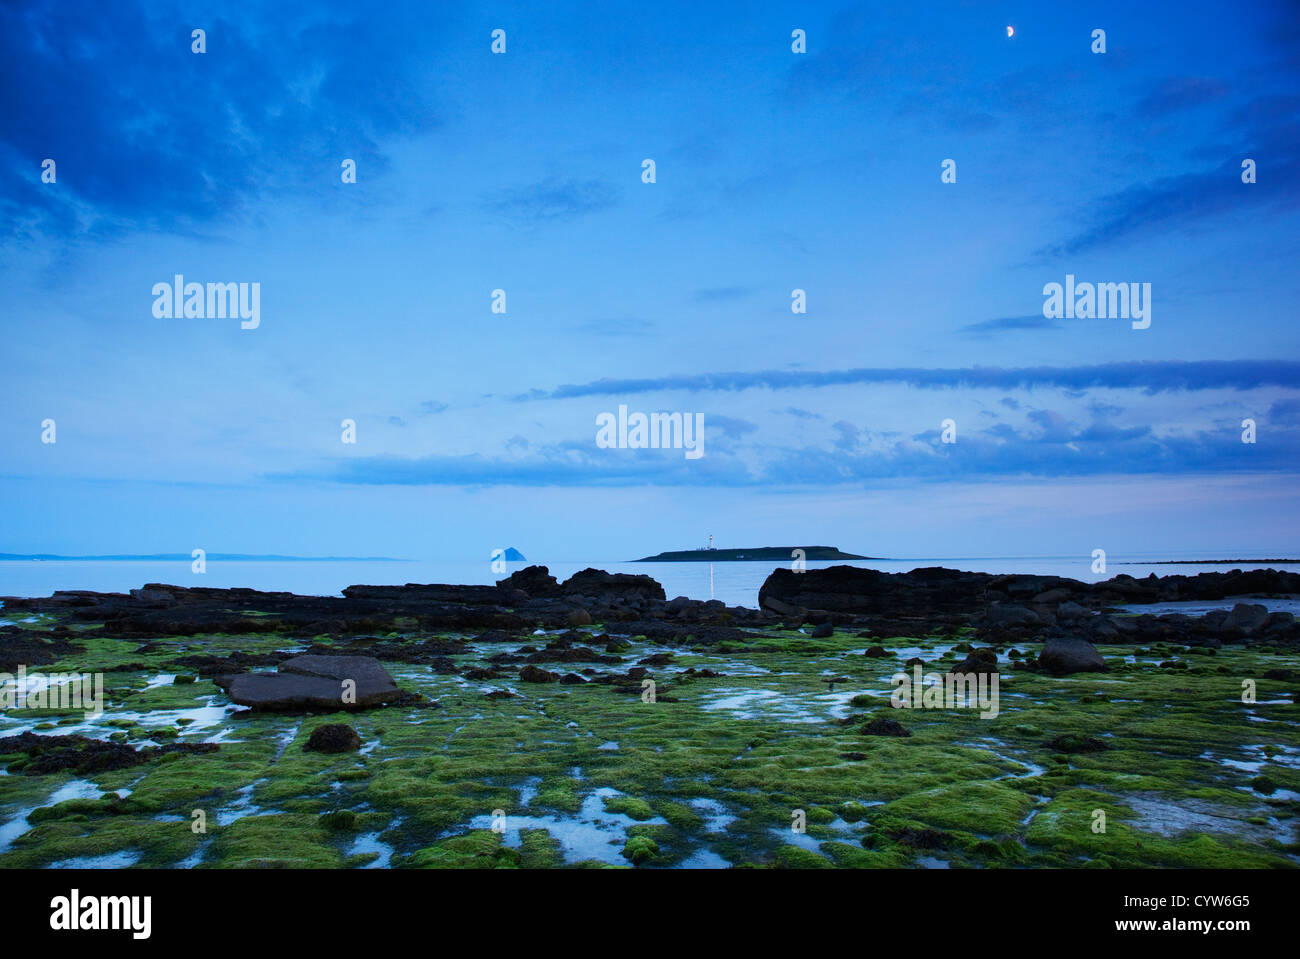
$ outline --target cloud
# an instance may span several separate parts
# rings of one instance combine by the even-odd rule
[[[1268,422],[1273,425],[1300,425],[1300,399],[1294,398],[1288,398],[1273,403],[1268,413]]]
[[[501,191],[485,200],[485,208],[518,223],[534,226],[577,219],[587,215],[604,211],[616,205],[617,193],[606,181],[595,179],[565,179],[550,177],[529,185]]]
[[[839,436],[834,442],[835,449],[846,451],[854,450],[858,446],[861,433],[858,427],[847,421],[841,420],[833,424],[833,428]]]
[[[788,406],[782,410],[776,411],[796,418],[808,420],[824,420],[822,415],[808,410],[792,406]]]
[[[1104,418],[1117,416],[1125,412],[1124,408],[1116,405],[1093,400],[1088,406],[1089,411],[1099,418]]]
[[[648,320],[640,318],[621,318],[611,317],[607,318],[590,320],[577,325],[574,329],[580,333],[606,337],[643,337],[649,335],[653,330],[656,324]]]
[[[564,487],[711,486],[751,486],[758,481],[737,458],[707,455],[698,460],[685,460],[683,450],[600,450],[589,444],[574,444],[552,447],[527,458],[507,459],[478,455],[413,457],[381,456],[345,460],[316,470],[271,474],[267,478],[275,482],[294,483],[309,480],[359,486]]]
[[[1085,227],[1063,241],[1037,250],[1040,257],[1054,258],[1086,252],[1118,242],[1178,230],[1229,213],[1253,217],[1300,208],[1300,96],[1267,94],[1257,97],[1238,109],[1228,133],[1235,145],[1221,149],[1222,160],[1211,169],[1159,178],[1149,183],[1136,185],[1093,201],[1084,213]],[[1241,183],[1243,158],[1255,159],[1260,170],[1256,184]]]
[[[966,325],[959,328],[958,332],[974,335],[986,335],[996,332],[1011,330],[1058,329],[1062,327],[1057,321],[1044,317],[1041,313],[1022,316],[1008,317],[992,319]]]
[[[311,6],[273,12],[247,6],[230,19],[206,16],[207,53],[191,53],[191,19],[160,11],[154,4],[117,0],[109,12],[98,5],[50,1],[0,5],[0,85],[6,101],[0,137],[0,239],[115,235],[141,228],[174,234],[204,232],[213,224],[242,215],[257,198],[338,185],[341,157],[355,158],[363,176],[376,178],[388,167],[383,141],[438,126],[439,112],[416,80],[426,70],[431,39],[443,33],[435,23],[420,31],[405,31],[400,17],[377,17],[356,6],[327,11]],[[57,184],[41,184],[39,163],[48,156],[57,162]]]
[[[1074,433],[1073,424],[1060,414],[1051,410],[1034,410],[1027,413],[1028,418],[1042,429],[1037,439],[1042,442],[1055,443],[1067,443],[1074,439]]]
[[[1166,78],[1155,85],[1136,105],[1135,112],[1144,118],[1155,118],[1215,101],[1226,95],[1228,91],[1227,84],[1216,78],[1188,76]]]
[[[931,369],[910,367],[849,369],[828,371],[776,370],[690,374],[634,379],[606,378],[583,384],[563,385],[549,391],[535,390],[512,397],[517,401],[620,395],[675,390],[694,392],[733,392],[759,388],[775,390],[855,385],[900,384],[920,389],[984,388],[1008,390],[1040,387],[1079,391],[1091,388],[1140,389],[1148,394],[1216,389],[1246,390],[1266,386],[1300,387],[1300,362],[1283,360],[1227,360],[1219,361],[1133,361],[1069,367],[982,367]]]
[[[757,425],[747,420],[720,415],[705,415],[706,428],[711,432],[715,430],[721,431],[722,435],[731,439],[736,439],[758,430]]]
[[[752,290],[746,287],[732,286],[728,287],[708,288],[697,290],[694,295],[694,299],[698,302],[714,302],[741,299],[751,294]]]
[[[753,430],[742,420],[738,432],[750,440],[740,447],[718,430],[720,417],[705,420],[704,458],[688,461],[681,450],[610,450],[597,448],[589,436],[536,448],[514,436],[506,444],[511,456],[472,455],[409,457],[390,455],[332,460],[307,471],[271,475],[276,482],[323,482],[353,486],[560,487],[742,487],[870,485],[878,481],[939,482],[978,482],[1007,478],[1052,478],[1121,475],[1209,475],[1251,473],[1293,474],[1300,457],[1300,429],[1273,425],[1267,444],[1243,445],[1235,422],[1199,430],[1171,428],[1158,432],[1147,424],[1126,425],[1099,418],[1081,428],[1056,410],[1030,410],[1025,428],[1019,430],[1004,422],[962,431],[956,444],[943,444],[936,429],[909,436],[863,430],[846,420],[837,421],[819,442],[786,447],[787,434]]]

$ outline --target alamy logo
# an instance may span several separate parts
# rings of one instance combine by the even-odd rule
[[[923,673],[921,665],[915,665],[912,676],[900,671],[891,677],[890,684],[894,687],[890,704],[895,708],[953,709],[958,708],[980,709],[980,719],[996,718],[999,713],[999,673],[949,673],[942,675],[935,673]]]
[[[241,329],[254,330],[260,326],[260,282],[210,283],[185,282],[182,274],[176,274],[171,284],[160,282],[153,285],[151,294],[155,297],[152,314],[156,318],[241,318]]]
[[[596,445],[602,449],[684,449],[686,459],[697,459],[703,457],[703,413],[657,412],[648,414],[641,412],[628,413],[627,405],[620,404],[617,415],[610,412],[602,412],[596,416]]]
[[[1048,319],[1075,318],[1132,319],[1131,327],[1136,330],[1146,330],[1151,324],[1151,283],[1076,283],[1074,274],[1067,274],[1065,284],[1052,282],[1045,285],[1042,292],[1045,297],[1043,316]]]
[[[104,701],[103,674],[53,673],[27,672],[26,665],[18,665],[16,675],[0,671],[0,710],[41,709],[81,709],[88,720],[98,719],[103,713]]]
[[[98,930],[130,930],[136,940],[148,939],[151,934],[151,896],[81,896],[75,887],[68,896],[58,896],[51,900],[50,928],[57,931]]]

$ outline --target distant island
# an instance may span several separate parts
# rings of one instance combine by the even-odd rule
[[[662,552],[656,555],[642,558],[633,562],[702,562],[753,561],[791,561],[794,550],[803,550],[804,560],[871,560],[880,558],[847,553],[831,546],[796,546],[726,549],[707,548]]]
[[[1143,561],[1131,561],[1121,562],[1113,565],[1195,565],[1199,564],[1218,565],[1254,565],[1287,563],[1289,564],[1300,563],[1300,559],[1290,558],[1269,558],[1265,559],[1227,559],[1217,560],[1213,559],[1193,560]]]
[[[193,555],[180,553],[168,554],[61,555],[57,554],[28,554],[0,553],[0,561],[69,561],[86,562],[117,561],[190,562]],[[309,557],[273,554],[238,554],[208,553],[205,558],[210,561],[247,562],[409,562],[405,560],[386,557],[353,557],[349,556]]]

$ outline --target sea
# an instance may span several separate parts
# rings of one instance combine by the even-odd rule
[[[579,561],[536,559],[507,563],[503,573],[486,558],[479,560],[323,560],[225,561],[208,558],[205,573],[193,573],[189,560],[18,560],[0,561],[0,596],[46,597],[56,590],[86,590],[121,593],[148,583],[225,588],[238,587],[336,597],[347,585],[391,585],[432,583],[489,585],[528,565],[545,565],[560,581],[587,567],[622,573],[647,574],[662,584],[668,598],[717,599],[731,606],[757,607],[760,585],[779,564],[770,561],[637,563],[608,558]],[[1145,558],[1108,557],[1105,573],[1093,572],[1093,558],[1075,555],[1027,557],[921,557],[904,559],[806,562],[807,570],[845,564],[895,573],[937,566],[976,572],[1054,575],[1094,583],[1122,573],[1138,577],[1269,567],[1300,572],[1300,563],[1174,563],[1167,560],[1198,558],[1165,555]]]

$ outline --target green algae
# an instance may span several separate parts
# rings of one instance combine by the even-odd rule
[[[623,649],[625,667],[654,652],[674,652],[675,669],[651,668],[660,701],[643,703],[639,686],[518,684],[519,698],[490,700],[483,693],[510,683],[478,684],[401,663],[386,663],[403,687],[441,702],[440,710],[388,709],[336,717],[228,716],[217,724],[185,722],[174,713],[226,702],[209,680],[155,683],[157,675],[193,675],[168,664],[180,655],[275,651],[303,645],[278,634],[190,636],[142,644],[80,632],[75,638],[86,650],[49,669],[105,670],[109,708],[99,727],[136,743],[160,737],[192,742],[221,732],[219,751],[201,756],[161,756],[142,765],[91,777],[99,790],[125,792],[119,799],[78,799],[47,805],[58,779],[23,775],[25,755],[0,756],[0,824],[35,806],[0,865],[37,865],[120,852],[142,867],[176,865],[202,850],[202,866],[353,868],[374,862],[376,853],[348,854],[351,836],[369,830],[395,849],[391,865],[418,868],[544,868],[584,864],[565,851],[565,823],[581,821],[597,789],[614,789],[596,808],[635,821],[624,833],[625,862],[654,867],[682,864],[702,848],[737,866],[898,868],[934,855],[954,866],[1294,866],[1300,737],[1291,718],[1293,682],[1262,678],[1267,669],[1300,665],[1295,651],[1226,646],[1209,657],[1170,646],[1151,650],[1154,661],[1127,663],[1133,647],[1101,647],[1109,673],[1055,678],[1004,665],[999,716],[986,720],[964,709],[889,710],[889,679],[917,649],[926,663],[952,662],[954,637],[861,639],[840,631],[822,640],[782,628],[717,647],[666,648],[637,638]],[[301,749],[312,727],[341,719],[355,725],[366,751],[328,756]],[[471,827],[497,813],[553,817],[557,827],[520,829],[517,849],[489,830]],[[864,735],[869,716],[893,716],[913,733],[907,739]],[[1062,751],[1059,737],[1105,742],[1104,751]],[[805,815],[807,836],[795,844],[788,833],[796,809]],[[452,656],[459,666],[480,665],[496,648]],[[1241,703],[1242,679],[1256,681],[1258,705]],[[190,831],[194,809],[207,815],[206,835]],[[878,660],[859,651],[877,643],[890,654]],[[1187,670],[1157,665],[1186,654]],[[1105,832],[1093,830],[1097,809],[1105,813]],[[686,666],[721,674],[681,676]]]
[[[621,855],[636,865],[640,865],[650,862],[659,854],[659,846],[652,837],[642,835],[630,836],[624,846]]]
[[[468,869],[517,868],[523,859],[522,854],[503,845],[500,835],[489,830],[477,830],[441,841],[413,853],[404,864],[413,868]]]
[[[649,804],[643,800],[627,796],[613,796],[604,798],[603,803],[605,809],[610,812],[623,814],[635,820],[647,820],[654,817],[654,812]]]

